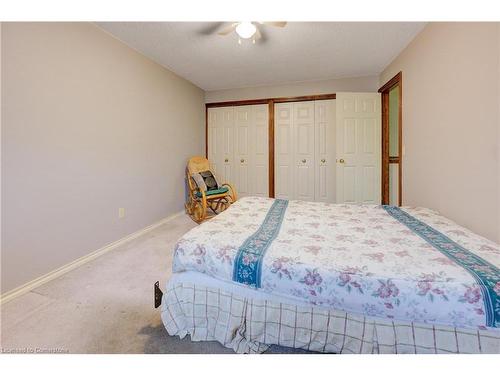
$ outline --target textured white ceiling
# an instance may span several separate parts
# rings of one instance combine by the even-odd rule
[[[361,22],[357,23],[335,22],[289,22],[285,28],[266,26],[260,26],[263,38],[254,45],[248,42],[238,45],[237,36],[233,33],[224,37],[217,35],[217,31],[230,23],[204,22],[101,22],[96,24],[130,46],[198,86],[206,91],[251,86],[281,84],[302,81],[308,81],[379,74],[408,44],[426,24],[424,23]]]

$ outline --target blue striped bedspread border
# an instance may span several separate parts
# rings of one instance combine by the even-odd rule
[[[409,214],[398,207],[394,206],[382,205],[383,209],[390,215],[408,228],[414,233],[419,236],[432,246],[471,274],[480,287],[485,307],[486,322],[486,326],[493,327],[500,327],[500,299],[495,289],[500,281],[500,271],[496,266],[465,248],[434,228]]]

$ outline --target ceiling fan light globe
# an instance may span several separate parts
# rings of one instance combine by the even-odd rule
[[[256,30],[256,26],[254,25],[250,22],[240,22],[236,28],[236,31],[239,36],[244,39],[248,39],[252,37],[255,34]]]

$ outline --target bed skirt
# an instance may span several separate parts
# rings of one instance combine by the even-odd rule
[[[162,319],[168,333],[182,338],[189,334],[192,341],[217,341],[238,353],[262,353],[272,344],[325,353],[391,354],[406,353],[487,353],[500,354],[500,332],[488,330],[472,330],[436,325],[424,324],[376,318],[335,310],[275,302],[271,300],[247,298],[221,289],[187,282],[168,283],[162,302]]]

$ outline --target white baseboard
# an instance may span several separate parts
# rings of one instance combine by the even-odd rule
[[[118,247],[153,230],[154,229],[170,221],[184,213],[184,211],[180,211],[140,230],[120,239],[71,262],[59,268],[14,289],[5,293],[0,296],[0,305],[7,302],[32,290],[64,274],[93,260]]]

